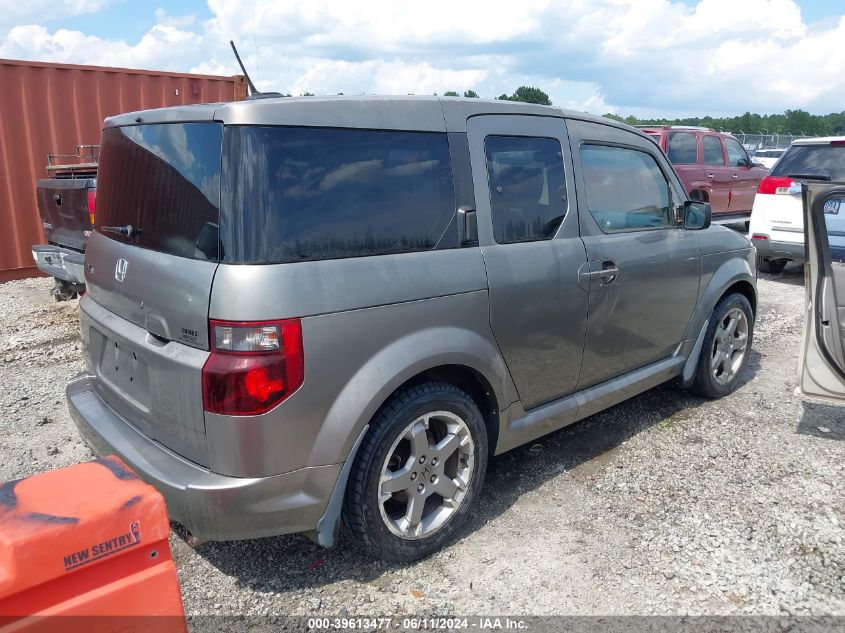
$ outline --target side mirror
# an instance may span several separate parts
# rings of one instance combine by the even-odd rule
[[[712,209],[709,203],[698,201],[686,200],[683,205],[683,227],[690,230],[701,230],[706,229],[710,226],[712,218]]]

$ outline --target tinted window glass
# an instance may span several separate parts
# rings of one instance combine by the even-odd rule
[[[710,165],[724,165],[725,161],[720,138],[716,136],[702,136],[702,150],[704,163]]]
[[[827,230],[831,256],[834,262],[845,263],[845,198],[838,197],[834,197],[825,202],[823,211]]]
[[[561,147],[557,140],[546,138],[491,136],[485,139],[485,147],[493,222],[494,237],[497,242],[504,243],[548,239],[553,236],[565,216],[567,205]]]
[[[224,212],[220,230],[226,251],[225,260],[234,262],[279,263],[410,252],[457,245],[454,194],[446,134],[436,133],[281,127],[226,127],[224,146]]]
[[[670,200],[669,185],[653,156],[645,152],[624,148],[596,145],[582,145],[580,152],[586,190],[587,206],[603,232],[605,233],[671,226],[673,217]]]
[[[728,161],[730,165],[735,166],[739,164],[739,161],[747,161],[748,157],[743,147],[734,139],[726,138],[725,142],[728,155]]]
[[[213,123],[190,123],[129,126],[103,130],[98,179],[96,230],[111,238],[154,250],[185,257],[217,261],[218,257],[218,235],[222,125]],[[116,229],[129,226],[141,233],[130,236],[117,234]]]
[[[775,165],[772,170],[771,175],[776,176],[801,175],[820,175],[829,176],[832,181],[845,181],[845,146],[815,145],[792,145]]]
[[[669,133],[668,140],[668,148],[667,155],[671,163],[680,164],[693,164],[697,162],[697,144],[695,134],[678,132]]]

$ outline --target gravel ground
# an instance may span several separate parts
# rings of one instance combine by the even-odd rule
[[[558,614],[845,614],[845,408],[805,402],[794,396],[802,320],[803,281],[799,268],[775,277],[761,276],[759,313],[752,356],[741,389],[722,401],[705,401],[663,386],[492,461],[480,502],[462,539],[437,555],[411,565],[375,563],[345,543],[329,552],[298,535],[256,541],[206,544],[198,552],[188,547],[178,526],[170,538],[188,614],[404,615],[413,613],[531,615]],[[39,279],[0,284],[0,480],[18,478],[92,457],[78,438],[63,401],[66,380],[82,369],[75,301],[56,305],[48,293],[50,281]]]

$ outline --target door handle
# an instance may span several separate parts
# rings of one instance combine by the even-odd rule
[[[709,173],[708,175],[707,173],[707,177],[711,179],[715,178],[713,173]]]
[[[733,175],[732,173],[732,178],[734,179],[738,179],[738,176],[735,172]]]
[[[601,270],[593,271],[589,272],[589,279],[596,279],[600,280],[602,286],[607,286],[613,283],[619,277],[619,270],[615,263],[611,261],[604,261]]]

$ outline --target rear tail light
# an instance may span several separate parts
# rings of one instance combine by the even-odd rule
[[[834,140],[836,141],[831,141],[830,144],[832,146],[845,146],[845,140]]]
[[[87,196],[88,210],[90,223],[92,227],[95,225],[96,203],[96,189],[89,189],[87,192]]]
[[[304,377],[304,360],[300,319],[267,322],[246,322],[210,321],[211,351],[202,371],[204,409],[209,412],[227,415],[257,415],[267,412],[287,398],[302,384]]]
[[[769,238],[767,235],[763,234],[753,234],[751,238],[753,240],[768,240]]]
[[[789,194],[791,189],[795,183],[790,177],[766,176],[760,182],[757,193],[764,194]]]

